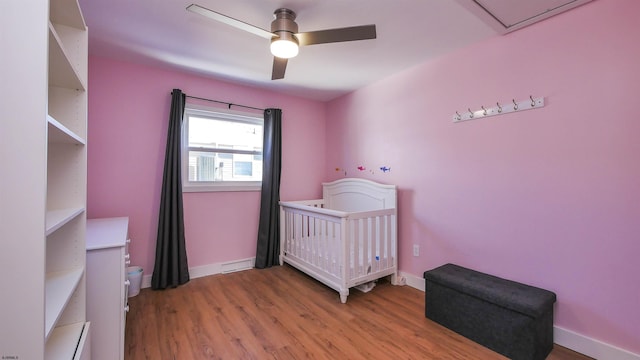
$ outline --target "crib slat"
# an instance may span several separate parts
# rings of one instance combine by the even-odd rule
[[[354,235],[351,239],[352,245],[353,243],[354,250],[352,254],[353,259],[351,260],[351,264],[350,268],[352,271],[352,278],[356,278],[354,273],[357,272],[358,257],[360,252],[360,246],[361,242],[360,233],[360,228],[358,220],[354,220]]]
[[[303,215],[301,215],[301,235],[299,239],[299,250],[298,254],[301,258],[306,260],[305,253],[306,243],[305,245],[307,234],[307,216]]]
[[[331,247],[331,259],[332,273],[340,276],[340,264],[342,263],[342,259],[340,259],[339,255],[341,251],[342,239],[342,232],[343,230],[342,223],[338,224],[333,224],[333,236],[331,239],[332,242]]]
[[[325,232],[326,221],[319,219],[318,222],[318,242],[317,246],[318,256],[318,266],[321,268],[326,270],[325,261],[325,257],[326,255],[324,251],[325,244],[326,238],[326,230]]]
[[[303,215],[300,215],[296,217],[298,221],[297,225],[296,238],[296,248],[295,252],[296,256],[301,257],[302,257],[302,250],[303,228]]]
[[[311,224],[312,222],[312,236],[310,240],[312,243],[310,247],[311,249],[310,248],[312,255],[312,262],[315,266],[319,266],[318,248],[319,236],[319,219],[313,218]]]
[[[393,265],[394,258],[396,258],[394,246],[392,242],[393,241],[392,237],[391,220],[391,216],[385,216],[385,233],[384,231],[386,242],[386,267],[392,267]]]
[[[309,263],[313,263],[313,254],[312,250],[313,240],[313,217],[309,216],[306,216],[306,222],[307,230],[306,228],[305,249],[306,259]]]
[[[349,252],[350,244],[348,235],[350,234],[349,224],[346,219],[341,218],[340,244],[343,244],[341,252],[338,255],[339,259],[339,263],[341,267],[341,277],[342,286],[344,287],[347,281]]]
[[[313,217],[307,215],[306,220],[306,226],[307,226],[305,242],[305,251],[306,259],[309,263],[313,264],[313,255],[312,250],[313,240],[312,242],[313,236]]]
[[[327,262],[325,267],[331,274],[335,274],[333,266],[333,256],[334,252],[333,251],[335,235],[335,224],[331,222],[327,222],[327,242],[325,250],[327,252],[325,257]]]
[[[291,221],[290,219],[291,213],[285,209],[285,223],[284,230],[283,228],[285,238],[284,239],[284,243],[283,245],[285,254],[290,253],[289,249],[291,236],[290,226],[291,228]]]
[[[380,268],[387,268],[386,257],[387,259],[386,244],[386,238],[384,234],[385,224],[385,216],[383,216],[379,218],[379,226],[378,233],[380,245],[380,251],[379,249],[380,255]]]
[[[318,218],[318,223],[317,230],[318,228],[317,242],[318,240],[317,246],[318,266],[323,269],[325,269],[323,262],[324,262],[323,255],[323,247],[325,240],[325,233],[324,229],[326,222],[326,221],[319,219]]]
[[[318,266],[317,250],[318,240],[318,231],[317,227],[318,223],[318,219],[314,218],[310,218],[310,226],[312,227],[311,231],[310,242],[311,242],[310,246],[310,250],[312,258],[312,264],[316,266]]]
[[[380,218],[377,216],[371,219],[371,226],[372,240],[371,238],[372,246],[372,255],[371,253],[372,261],[371,259],[372,265],[372,273],[378,271],[380,263],[379,262],[380,255],[379,244],[379,222]]]
[[[306,230],[305,249],[306,259],[309,263],[313,264],[313,255],[312,250],[313,240],[312,242],[313,236],[313,217],[307,215],[306,219],[307,231]]]
[[[386,216],[382,216],[378,218],[378,227],[377,231],[379,239],[379,269],[385,269],[388,267],[387,258],[386,240],[385,231]]]
[[[379,248],[379,233],[378,229],[379,217],[377,216],[371,219],[371,225],[372,240],[371,238],[372,246],[372,255],[371,253],[372,272],[377,272],[379,269],[379,257],[380,253]]]
[[[295,216],[292,211],[289,215],[288,220],[290,220],[290,224],[288,224],[289,231],[289,235],[287,239],[288,245],[287,249],[292,255],[293,251],[293,243],[295,236]]]
[[[324,221],[323,226],[324,231],[324,235],[322,243],[323,264],[323,268],[327,271],[331,270],[330,269],[329,264],[330,264],[329,259],[329,243],[330,239],[329,230],[330,223],[328,221]]]
[[[369,250],[370,248],[369,243],[370,245],[369,233],[370,235],[369,228],[369,219],[361,219],[360,221],[362,225],[363,229],[362,240],[362,256],[360,257],[362,264],[360,264],[362,270],[360,275],[366,275],[368,272],[368,267],[370,263],[370,254]]]
[[[384,240],[385,262],[385,267],[391,267],[390,261],[393,255],[393,251],[391,248],[391,228],[388,223],[392,220],[390,216],[385,216],[383,220],[384,220],[384,228],[380,231],[384,236]]]
[[[298,223],[299,219],[297,218],[300,216],[294,213],[292,216],[293,220],[292,229],[292,236],[290,248],[292,255],[297,255],[297,243],[299,227]]]
[[[391,219],[388,215],[385,219],[385,226],[384,230],[385,238],[385,246],[387,254],[387,267],[391,266],[392,265],[388,262],[391,261],[394,255],[394,251],[391,242],[392,240],[390,223]]]
[[[295,215],[292,211],[290,214],[290,221],[291,219],[290,228],[290,235],[288,239],[288,249],[291,254],[295,254],[295,247],[294,249],[296,233],[295,232]]]

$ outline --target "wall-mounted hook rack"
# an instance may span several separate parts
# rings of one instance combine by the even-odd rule
[[[544,97],[534,98],[531,95],[528,99],[516,102],[514,98],[512,101],[501,104],[497,101],[496,106],[489,108],[485,108],[483,104],[479,110],[471,111],[470,107],[468,110],[461,113],[457,111],[455,113],[452,117],[453,122],[457,122],[482,118],[491,116],[507,114],[509,113],[534,109],[544,107],[545,104]]]

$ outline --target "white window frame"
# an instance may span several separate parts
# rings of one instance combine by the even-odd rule
[[[214,117],[221,119],[238,122],[257,124],[264,126],[264,120],[261,114],[256,114],[229,110],[229,111],[186,103],[181,132],[181,158],[182,192],[206,192],[229,191],[261,191],[262,181],[189,181],[189,150],[197,151],[197,148],[189,148],[188,129],[188,123],[189,115],[197,115],[205,117]]]

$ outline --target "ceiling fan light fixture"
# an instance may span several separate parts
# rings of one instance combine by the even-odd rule
[[[187,6],[187,10],[259,36],[271,40],[270,50],[273,55],[272,80],[284,79],[288,59],[298,55],[299,46],[333,43],[362,40],[376,39],[376,28],[374,24],[329,29],[307,32],[298,32],[298,25],[295,21],[297,13],[287,8],[279,8],[274,11],[274,19],[271,23],[270,31],[261,28],[195,4]]]
[[[298,42],[294,35],[288,32],[280,32],[279,36],[274,36],[271,41],[270,49],[272,54],[277,57],[287,59],[297,56],[299,49]]]

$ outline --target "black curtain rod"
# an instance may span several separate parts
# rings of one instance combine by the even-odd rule
[[[215,100],[204,98],[187,95],[185,94],[186,97],[189,98],[200,100],[222,104],[223,104],[227,105],[230,110],[232,106],[246,108],[260,111],[264,111],[265,109],[258,108],[250,106],[243,105],[226,102]]]

